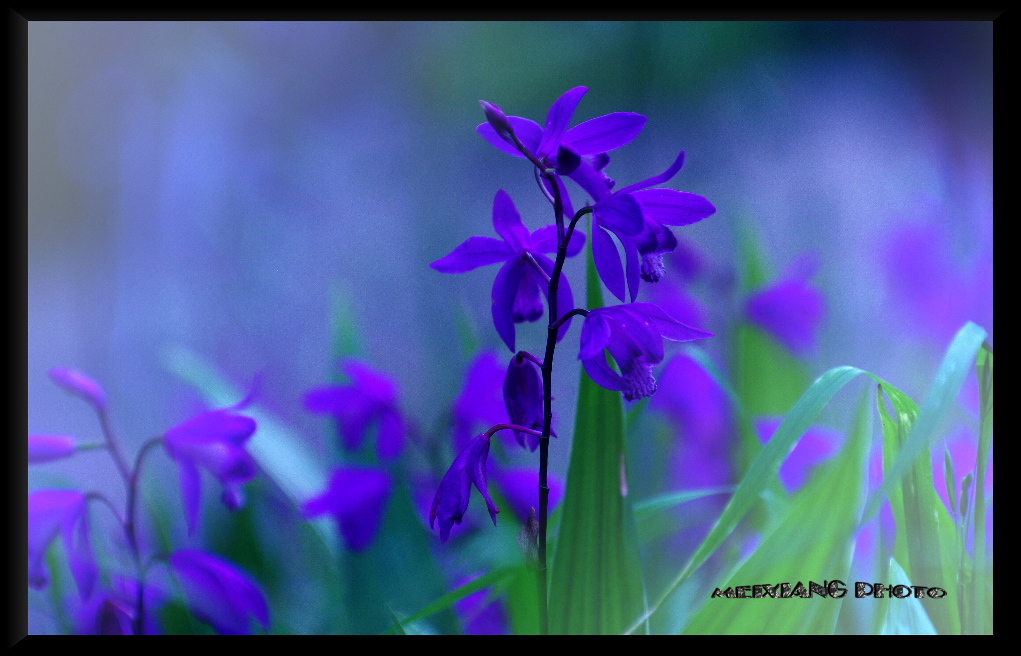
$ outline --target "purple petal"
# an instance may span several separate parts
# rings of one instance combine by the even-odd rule
[[[600,354],[592,358],[582,360],[585,370],[591,379],[603,388],[615,391],[623,391],[626,386],[623,378],[612,369],[607,362],[604,354]]]
[[[49,371],[49,375],[54,382],[67,391],[81,397],[100,411],[106,410],[106,395],[101,385],[90,377],[78,371],[68,368],[54,368]]]
[[[725,392],[697,361],[685,354],[678,354],[669,360],[660,374],[657,394],[651,400],[650,407],[669,416],[679,426],[684,443],[697,446],[692,449],[702,452],[714,445],[720,445],[722,452],[712,451],[722,461],[727,462],[729,437],[732,425],[729,399]],[[729,478],[710,481],[715,484],[730,482]]]
[[[794,353],[804,356],[815,349],[817,336],[824,315],[825,305],[821,292],[803,279],[783,281],[755,294],[747,300],[746,311],[749,319],[772,335]]]
[[[543,387],[539,371],[535,364],[525,358],[514,355],[508,365],[503,385],[503,398],[506,409],[506,414],[512,423],[529,428],[541,430],[544,421],[543,402]],[[535,437],[515,430],[515,436],[521,446],[525,446],[527,440],[529,446],[538,445],[538,440],[526,439]]]
[[[663,338],[675,341],[687,341],[712,337],[713,333],[689,326],[666,314],[660,307],[650,303],[635,303],[631,306],[642,313],[649,321]]]
[[[515,352],[515,332],[513,315],[515,302],[519,286],[527,265],[518,257],[507,262],[499,271],[494,281],[492,292],[492,313],[494,324],[498,334],[511,352]]]
[[[609,342],[611,333],[610,328],[602,313],[592,311],[584,320],[580,336],[580,344],[579,359],[584,360],[590,359],[602,354]]]
[[[568,91],[555,101],[549,111],[542,138],[535,153],[539,158],[555,155],[563,136],[569,125],[577,106],[587,91],[587,87],[579,86]]]
[[[787,491],[792,494],[799,490],[807,481],[812,471],[823,461],[834,454],[841,437],[838,432],[814,425],[803,435],[780,468],[779,477]],[[755,420],[757,432],[763,443],[767,443],[779,427],[783,418],[766,417]]]
[[[76,512],[65,524],[63,529],[65,546],[68,554],[69,567],[75,580],[82,600],[88,598],[91,594],[98,576],[98,569],[89,536],[89,525],[87,509],[87,503],[83,500]]]
[[[472,480],[468,472],[467,466],[469,453],[474,443],[474,440],[460,452],[446,472],[434,496],[429,514],[429,525],[432,530],[438,519],[441,542],[445,542],[448,538],[453,524],[460,524],[469,504]]]
[[[620,147],[630,142],[640,133],[647,121],[646,117],[637,113],[623,112],[617,112],[588,120],[567,131],[563,138],[579,155],[597,155]]]
[[[302,507],[304,516],[310,519],[325,514],[333,515],[348,547],[356,551],[362,551],[370,546],[378,533],[392,489],[392,479],[386,472],[374,469],[354,468],[336,468],[333,473],[327,488],[322,494],[306,502]]]
[[[515,299],[513,310],[513,319],[515,323],[536,321],[542,317],[544,309],[539,290],[546,290],[547,284],[530,264],[525,266]],[[532,254],[535,259],[545,257],[540,254]]]
[[[508,635],[508,621],[503,603],[498,599],[491,599],[491,591],[487,588],[473,593],[454,603],[454,608],[464,624],[463,635]],[[458,582],[459,587],[478,577],[474,577]]]
[[[558,248],[558,242],[557,229],[556,225],[549,225],[538,229],[532,233],[530,238],[531,246],[531,251],[545,253],[555,253]],[[570,241],[568,244],[567,253],[569,257],[575,256],[583,249],[585,241],[585,234],[576,228],[572,233]]]
[[[469,238],[446,256],[430,264],[431,268],[443,273],[461,273],[473,270],[479,267],[505,261],[514,256],[514,250],[504,241],[489,237],[475,236]]]
[[[668,189],[645,189],[631,193],[642,205],[646,218],[654,220],[665,225],[683,226],[697,222],[715,213],[716,207],[702,196],[696,194]]]
[[[637,247],[633,241],[624,237],[621,241],[625,253],[626,267],[626,275],[631,302],[634,302],[637,296],[641,279],[641,269],[640,258]]]
[[[483,435],[479,435],[469,446],[465,465],[469,478],[486,502],[488,511],[495,526],[496,524],[496,515],[500,512],[489,494],[486,471],[487,460],[490,448],[490,439]]]
[[[638,235],[643,229],[645,225],[644,213],[639,202],[630,194],[615,194],[606,200],[598,203],[594,206],[594,215],[601,226],[615,233],[619,236],[631,236]]]
[[[508,142],[513,142],[513,128],[506,115],[500,107],[492,103],[483,100],[479,100],[488,122],[496,132],[499,137]]]
[[[535,509],[539,515],[539,492],[538,488],[539,478],[538,472],[533,469],[509,469],[502,471],[495,477],[495,481],[515,516],[523,523],[528,520],[531,509]],[[550,489],[549,498],[549,511],[551,514],[563,497],[565,486],[563,481],[557,476],[550,474],[547,478],[547,482]]]
[[[536,122],[522,117],[508,116],[508,120],[522,144],[532,153],[536,152],[543,133],[543,128]],[[496,131],[489,122],[480,124],[477,128],[477,132],[491,144],[500,150],[520,158],[525,157],[512,142],[506,141],[498,135]]]
[[[626,187],[616,193],[625,194],[640,189],[645,189],[668,181],[673,178],[682,167],[684,162],[685,152],[681,151],[679,155],[666,171],[660,175],[654,176],[643,181]]]
[[[590,163],[583,159],[582,163],[569,175],[570,179],[580,186],[590,195],[592,199],[598,203],[610,198],[611,194],[612,182],[606,175],[596,168]]]
[[[453,406],[453,412],[455,424],[455,448],[459,452],[467,446],[473,436],[479,432],[497,424],[506,422],[508,417],[502,391],[505,369],[496,353],[491,350],[485,350],[479,353],[468,368],[460,393]]]
[[[523,224],[520,216],[510,196],[502,189],[495,194],[492,217],[495,230],[515,252],[523,252],[529,248],[529,232]]]
[[[401,414],[392,408],[387,408],[381,413],[379,421],[379,430],[377,440],[377,451],[380,458],[384,460],[391,460],[398,457],[402,452],[404,444],[404,423]]]
[[[71,490],[40,490],[31,493],[28,498],[28,580],[31,587],[41,589],[47,585],[49,580],[45,562],[47,550],[62,528],[72,526],[85,504],[85,498],[82,493]]]
[[[201,503],[201,474],[197,467],[188,460],[178,461],[182,495],[188,535],[193,536],[197,526]]]
[[[224,442],[239,446],[248,441],[257,428],[256,422],[249,417],[237,414],[227,410],[217,410],[204,413],[169,429],[164,436],[165,445],[172,453],[193,444],[206,444],[212,442]]]
[[[661,336],[649,317],[632,303],[601,309],[607,313],[607,321],[611,328],[611,338],[607,346],[626,379],[638,361],[648,364],[654,364],[662,361],[664,354]]]
[[[592,242],[594,262],[600,277],[607,289],[623,303],[625,300],[625,283],[624,272],[616,246],[603,228],[596,224],[592,231]]]
[[[361,448],[369,423],[380,407],[380,404],[362,393],[354,386],[326,386],[311,390],[304,398],[305,407],[314,413],[331,414],[337,421],[339,430],[344,442],[344,446],[347,451],[356,451]]]
[[[269,610],[264,596],[257,583],[245,572],[229,561],[198,550],[178,550],[171,555],[168,561],[181,584],[190,609],[200,619],[208,623],[221,634],[247,635],[251,632],[250,617],[254,617],[265,629],[269,629]]]
[[[59,435],[30,435],[28,439],[28,464],[38,464],[57,460],[74,455],[77,448],[73,437]]]

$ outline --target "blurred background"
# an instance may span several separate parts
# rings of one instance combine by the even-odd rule
[[[589,87],[572,124],[614,111],[640,112],[649,118],[641,136],[612,154],[611,175],[623,185],[660,173],[684,149],[684,170],[666,186],[703,195],[717,207],[716,215],[676,232],[703,274],[690,288],[700,326],[718,335],[703,346],[722,361],[729,328],[741,312],[738,258],[745,238],[760,244],[769,281],[801,270],[805,255],[817,265],[811,277],[826,302],[816,345],[803,356],[811,376],[845,363],[873,371],[921,401],[953,333],[970,319],[992,332],[992,22],[30,22],[29,26],[28,423],[30,432],[72,434],[82,441],[99,441],[99,426],[87,407],[46,377],[52,367],[79,368],[105,385],[116,430],[129,451],[204,408],[199,394],[167,365],[183,349],[211,363],[241,391],[261,372],[260,405],[294,430],[325,470],[334,458],[328,424],[302,407],[305,392],[336,377],[338,315],[352,323],[358,355],[398,381],[402,411],[423,428],[442,423],[461,388],[473,343],[507,356],[489,316],[493,267],[451,277],[428,267],[471,235],[495,236],[490,214],[497,189],[510,193],[531,230],[551,221],[528,166],[488,145],[474,130],[483,119],[479,98],[543,124],[550,103],[574,85]],[[29,489],[83,484],[124,497],[113,466],[103,456],[89,454],[30,471]],[[563,426],[572,426],[578,374],[575,330],[560,349],[554,384]],[[518,347],[540,352],[545,332],[537,325],[518,328]],[[578,300],[585,286],[581,258],[566,267]],[[569,439],[552,449],[554,471],[566,474]],[[163,457],[151,460],[176,496],[176,474]]]

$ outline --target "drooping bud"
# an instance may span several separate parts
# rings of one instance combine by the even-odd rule
[[[511,358],[504,381],[504,398],[511,423],[538,430],[543,428],[543,389],[541,377],[535,365],[520,353]],[[539,441],[537,436],[515,430],[515,436],[522,447],[528,446],[532,452],[536,450]]]
[[[65,368],[54,368],[49,371],[49,376],[54,382],[67,391],[81,397],[95,407],[97,411],[104,411],[106,407],[106,395],[101,385],[90,377],[73,369]]]
[[[513,132],[513,128],[504,112],[496,105],[483,100],[479,101],[483,109],[487,120],[499,136],[510,143],[514,143]]]
[[[30,435],[28,439],[28,464],[38,464],[53,461],[74,455],[76,448],[74,439],[68,436],[54,435]]]

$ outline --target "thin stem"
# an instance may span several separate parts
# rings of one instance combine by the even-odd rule
[[[136,512],[138,492],[138,481],[144,458],[151,449],[163,442],[162,437],[157,437],[146,442],[138,453],[134,468],[131,472],[129,478],[127,504],[127,513],[125,525],[129,544],[135,561],[139,577],[136,604],[137,611],[133,623],[133,630],[136,635],[144,635],[145,591],[145,568],[142,563],[136,528]]]
[[[574,316],[581,315],[587,316],[590,312],[588,310],[581,308],[575,308],[562,316],[551,326],[558,329],[571,318]]]
[[[530,252],[525,251],[522,256],[528,264],[537,272],[548,285],[551,279],[549,275],[542,267]]]
[[[541,436],[541,432],[515,424],[509,423],[502,423],[493,426],[484,433],[484,436],[489,440],[497,431],[508,429],[531,434],[537,436]]]
[[[529,360],[535,364],[541,369],[544,363],[538,358],[532,354],[528,352],[522,350],[517,353],[516,356],[519,360],[521,359],[525,359]]]
[[[120,448],[110,422],[108,414],[105,409],[98,409],[98,413],[102,431],[106,440],[106,444],[125,483],[130,487],[131,475],[127,462]]]

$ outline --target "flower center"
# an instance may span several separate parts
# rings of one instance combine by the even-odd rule
[[[662,253],[652,252],[650,253],[643,253],[641,256],[641,275],[642,279],[648,282],[658,282],[665,273],[665,267],[663,261]]]
[[[652,365],[644,362],[640,360],[636,360],[631,371],[623,376],[626,387],[623,391],[625,399],[629,401],[650,396],[656,392],[657,388],[657,384],[655,379],[652,374]]]

